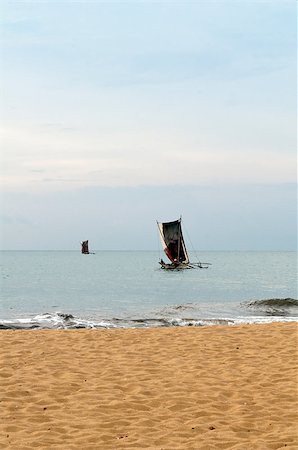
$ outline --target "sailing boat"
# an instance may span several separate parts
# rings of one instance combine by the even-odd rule
[[[88,242],[89,242],[87,239],[86,241],[82,241],[81,244],[81,253],[84,254],[90,254],[94,255],[96,253],[94,252],[90,252],[89,249]]]
[[[181,224],[182,220],[180,216],[180,219],[170,222],[161,223],[157,222],[160,234],[160,237],[163,249],[166,255],[171,262],[172,263],[165,263],[161,258],[160,263],[162,269],[166,269],[170,270],[177,269],[204,268],[208,268],[209,263],[190,263],[188,255],[183,236]]]
[[[84,241],[82,241],[81,244],[81,253],[84,254],[89,254],[88,240]]]

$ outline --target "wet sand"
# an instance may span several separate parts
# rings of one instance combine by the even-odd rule
[[[260,450],[285,448],[298,449],[297,354],[298,323],[276,323],[267,325],[256,325],[145,329],[89,330],[0,331],[0,448],[17,450],[48,449],[162,449],[166,450],[203,449],[227,449]]]

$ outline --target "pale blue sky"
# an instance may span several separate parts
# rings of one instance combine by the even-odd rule
[[[1,247],[19,249],[76,249],[80,240],[88,237],[95,249],[157,249],[155,219],[171,221],[182,214],[194,245],[199,249],[292,250],[296,248],[296,1],[133,1],[129,2],[3,1],[0,5],[1,43],[1,214],[2,218]]]

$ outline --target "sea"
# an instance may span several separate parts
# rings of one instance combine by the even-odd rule
[[[0,329],[67,329],[90,328],[128,328],[227,325],[298,321],[297,280],[297,252],[238,252],[231,251],[190,253],[190,259],[195,262],[211,263],[207,269],[195,269],[168,271],[161,268],[158,262],[162,254],[152,251],[95,251],[95,254],[84,255],[77,251],[1,251]]]

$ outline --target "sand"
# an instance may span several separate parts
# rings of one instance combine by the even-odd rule
[[[112,330],[72,330],[0,331],[0,448],[21,450],[44,449],[149,449],[244,449],[298,449],[297,421],[297,335],[298,325],[293,322],[261,325],[226,326]]]

